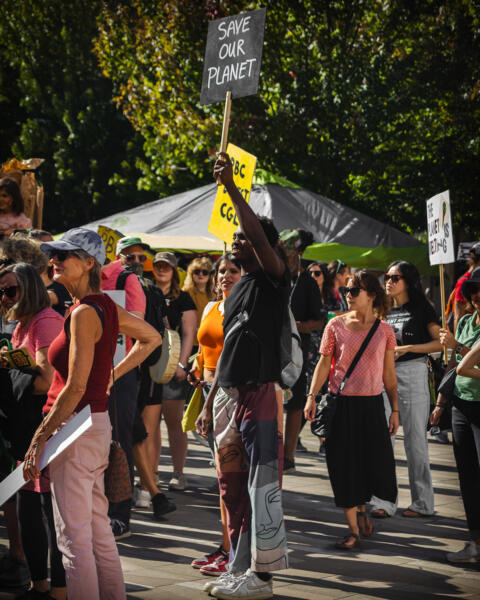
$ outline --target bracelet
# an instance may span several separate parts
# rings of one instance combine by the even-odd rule
[[[399,413],[399,410],[398,409],[394,409],[390,411],[393,412],[391,413],[395,412]]]
[[[307,398],[311,396],[316,397],[314,396],[318,395],[311,392],[310,392],[306,395],[306,399]]]
[[[439,403],[435,404],[435,407],[438,407],[443,409],[445,408],[445,404],[442,404]]]

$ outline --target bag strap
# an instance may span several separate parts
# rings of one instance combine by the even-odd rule
[[[380,319],[377,318],[370,329],[361,346],[357,352],[344,377],[339,387],[338,393],[341,393],[346,385],[352,373],[369,343],[378,328],[380,324]]]

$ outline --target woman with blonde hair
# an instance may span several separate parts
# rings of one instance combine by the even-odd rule
[[[197,323],[199,326],[206,305],[215,298],[213,266],[212,261],[206,256],[194,258],[189,264],[187,270],[187,274],[183,285],[182,290],[188,292],[195,304],[197,311]],[[195,345],[199,344],[195,337]]]

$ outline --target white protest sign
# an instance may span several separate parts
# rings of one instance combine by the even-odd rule
[[[49,463],[61,453],[92,425],[91,412],[90,406],[87,405],[60,429],[47,441],[40,459],[39,466],[40,470],[44,469]],[[26,484],[23,475],[23,461],[15,470],[0,483],[0,507],[14,494]]]
[[[126,357],[126,336],[120,332],[118,335],[115,353],[113,362],[115,366],[122,360]],[[125,290],[104,290],[104,293],[108,295],[114,302],[124,308],[126,304],[126,294]]]
[[[430,265],[438,265],[451,263],[455,262],[452,222],[451,216],[449,190],[447,190],[429,199],[426,204],[427,212],[428,244]]]
[[[263,44],[266,9],[262,8],[219,19],[209,22],[200,103],[203,105],[225,100],[226,92],[231,92],[233,98],[238,98],[257,93],[261,63]]]

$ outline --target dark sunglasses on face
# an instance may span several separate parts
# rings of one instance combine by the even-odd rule
[[[398,283],[399,280],[403,278],[401,275],[395,274],[392,275],[386,274],[384,276],[385,283],[386,282],[390,281],[394,284]]]
[[[17,291],[19,287],[18,285],[11,285],[13,286],[8,286],[4,288],[0,288],[0,299],[2,299],[4,295],[10,299],[14,298],[17,293]]]
[[[138,261],[142,263],[146,261],[147,260],[147,256],[143,254],[139,253],[134,253],[125,255],[126,262],[131,262]]]
[[[204,269],[194,269],[193,272],[193,274],[198,276],[199,275],[207,276],[210,274],[208,270]]]
[[[345,289],[345,293],[346,295],[349,294],[353,297],[358,297],[360,293],[364,288],[358,287],[348,287],[348,285]]]
[[[322,271],[320,270],[310,270],[311,277],[312,276],[317,278],[320,277],[322,275]]]
[[[61,262],[65,261],[67,258],[72,256],[76,258],[79,258],[79,256],[76,252],[72,251],[60,250],[55,250],[52,254],[51,252],[50,258],[57,258],[58,261]]]

